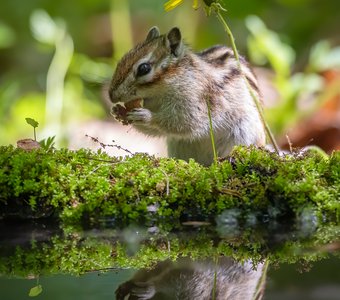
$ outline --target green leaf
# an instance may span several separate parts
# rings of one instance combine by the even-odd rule
[[[278,76],[285,78],[290,77],[291,73],[291,67],[295,61],[295,53],[291,46],[283,42],[280,37],[279,34],[267,28],[264,22],[258,17],[254,15],[251,15],[246,18],[246,25],[248,29],[252,35],[248,39],[248,43],[250,50],[250,54],[251,58],[255,63],[262,64],[269,62]]]
[[[35,297],[42,293],[42,285],[38,285],[30,289],[29,296],[30,297]]]
[[[340,67],[340,47],[331,48],[331,44],[327,41],[323,40],[318,42],[312,47],[309,60],[309,68],[314,72],[318,72],[331,69]]]
[[[25,118],[26,122],[34,128],[37,128],[39,124],[37,121],[31,118]]]
[[[41,140],[39,143],[43,149],[46,149],[44,150],[48,151],[54,148],[55,143],[54,139],[55,141],[55,136],[51,137],[49,137],[46,139]]]

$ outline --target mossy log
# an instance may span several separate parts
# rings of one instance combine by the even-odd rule
[[[209,167],[204,167],[192,160],[188,162],[169,158],[157,158],[144,154],[137,154],[131,157],[111,157],[102,151],[94,152],[84,149],[72,151],[66,149],[47,151],[42,149],[27,151],[9,146],[0,148],[0,218],[18,217],[23,218],[56,218],[65,224],[80,224],[85,221],[94,224],[108,220],[121,224],[131,222],[169,222],[173,225],[182,220],[202,221],[212,219],[226,210],[237,209],[239,218],[246,218],[251,214],[256,217],[280,218],[293,217],[301,213],[302,209],[309,208],[317,217],[338,223],[340,217],[340,152],[335,152],[327,158],[316,151],[308,151],[302,154],[289,154],[280,156],[267,150],[253,147],[237,147],[230,156]]]

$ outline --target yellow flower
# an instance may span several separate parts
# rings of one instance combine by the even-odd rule
[[[167,12],[175,8],[183,2],[183,0],[171,0],[169,1],[164,4],[164,8]],[[191,6],[195,9],[198,9],[199,7],[199,5],[198,0],[193,0],[193,5]]]
[[[179,5],[184,1],[182,0],[171,0],[167,2],[164,5],[165,12],[166,10],[167,12],[173,9]]]
[[[193,3],[192,7],[196,10],[197,8],[198,10],[199,6],[198,0],[194,0]]]

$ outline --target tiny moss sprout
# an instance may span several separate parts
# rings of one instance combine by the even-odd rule
[[[37,140],[36,137],[36,128],[38,127],[39,123],[35,120],[31,118],[25,118],[25,119],[27,123],[28,124],[32,126],[34,131],[34,138],[35,142]]]
[[[40,141],[39,140],[39,144],[35,143],[39,146],[38,147],[44,148],[43,149],[48,151],[53,149],[55,145],[55,136],[51,136],[53,137],[49,137]],[[34,131],[34,140],[36,143],[37,139],[36,134],[36,129],[39,125],[39,123],[35,120],[32,118],[25,118],[26,122],[33,127]],[[21,142],[25,141],[26,140],[21,140]],[[27,140],[28,142],[30,141],[28,140]]]

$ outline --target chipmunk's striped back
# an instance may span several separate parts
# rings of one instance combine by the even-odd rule
[[[242,75],[236,59],[232,49],[227,47],[223,45],[216,45],[201,52],[197,53],[201,58],[216,68],[224,69],[226,71],[225,78],[225,83],[228,84],[230,80],[231,80]],[[245,77],[248,81],[250,85],[254,90],[255,92],[259,94],[259,90],[256,78],[249,65],[249,64],[243,56],[239,56],[240,64],[241,62],[242,71]]]

